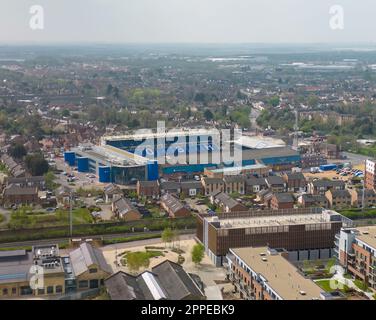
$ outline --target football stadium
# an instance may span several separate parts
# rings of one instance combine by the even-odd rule
[[[82,145],[65,152],[64,159],[71,167],[77,167],[78,172],[90,172],[96,174],[99,178],[99,182],[106,183],[112,182],[123,185],[134,183],[138,180],[156,180],[160,177],[165,177],[169,179],[190,179],[201,174],[208,168],[215,169],[240,167],[262,164],[275,171],[287,170],[300,165],[300,156],[298,152],[287,146],[282,140],[269,137],[255,136],[224,136],[216,130],[196,129],[181,130],[158,133],[149,132],[145,133],[102,137],[100,145]]]

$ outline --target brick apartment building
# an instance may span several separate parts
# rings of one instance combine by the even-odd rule
[[[371,226],[369,227],[347,228],[341,229],[339,234],[336,237],[336,251],[338,260],[340,263],[346,270],[357,278],[365,282],[371,288],[376,289],[376,226]]]
[[[330,208],[343,209],[352,207],[351,206],[351,202],[352,200],[350,192],[347,190],[334,190],[330,189],[325,193],[325,197],[328,199],[328,203]]]
[[[267,247],[247,247],[243,248],[230,249],[226,257],[227,260],[225,264],[227,273],[227,277],[234,285],[237,292],[239,292],[241,298],[245,300],[316,300],[321,298],[321,288],[311,280],[305,277],[287,260],[288,254],[284,249],[271,249]]]
[[[365,170],[365,187],[368,189],[375,189],[376,187],[376,176],[375,172],[376,166],[376,161],[368,159],[367,161],[366,159]]]
[[[202,215],[197,215],[197,239],[203,243],[207,253],[214,264],[221,266],[230,248],[266,246],[273,248],[285,248],[289,253],[289,260],[323,259],[331,257],[334,246],[335,235],[339,232],[343,224],[352,226],[351,220],[347,219],[335,211],[318,208],[308,208],[306,209],[262,210],[263,211],[251,210],[244,212],[233,212],[216,216]]]
[[[352,189],[348,191],[351,193],[351,198],[352,206],[360,208],[362,207],[363,197],[363,190],[356,189]],[[376,192],[372,189],[365,189],[364,192],[364,206],[365,208],[369,207],[376,206]]]

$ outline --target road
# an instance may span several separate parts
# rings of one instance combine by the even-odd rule
[[[16,242],[0,243],[0,248],[5,248],[24,247],[36,245],[44,245],[54,243],[61,243],[69,241],[72,238],[68,237],[63,238],[49,239],[24,241]],[[88,235],[84,237],[77,236],[73,236],[73,238],[89,238],[91,237],[96,238],[100,237],[104,240],[110,240],[114,239],[119,238],[129,237],[142,235],[157,234],[161,233],[161,231],[149,231],[145,232],[123,233],[114,234],[94,235]],[[196,230],[190,229],[186,230],[179,230],[179,233],[183,235],[193,235]]]

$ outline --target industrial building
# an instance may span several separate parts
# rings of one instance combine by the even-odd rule
[[[158,133],[133,134],[121,136],[106,136],[102,138],[100,146],[84,145],[65,152],[64,157],[66,162],[72,166],[77,166],[79,172],[91,172],[97,174],[100,182],[107,183],[127,184],[134,183],[138,180],[146,180],[151,181],[156,180],[161,176],[167,177],[171,180],[175,178],[192,179],[196,175],[204,173],[205,169],[218,169],[239,167],[235,170],[264,174],[269,170],[287,170],[300,165],[300,156],[298,152],[288,147],[281,140],[256,136],[252,137],[245,136],[237,139],[228,139],[218,134],[218,130],[194,129]],[[235,161],[231,160],[229,153],[233,156],[236,149],[240,158]]]
[[[197,232],[196,236],[203,244],[209,257],[217,266],[222,265],[230,248],[268,246],[272,248],[285,248],[288,252],[288,259],[293,261],[323,259],[330,258],[333,254],[335,236],[344,225],[351,226],[353,222],[334,211],[317,208],[307,208],[303,209],[259,210],[251,210],[247,212],[240,212],[222,213],[217,216],[197,215]]]

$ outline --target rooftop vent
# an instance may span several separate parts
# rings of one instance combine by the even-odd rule
[[[262,252],[261,254],[260,252],[260,256],[262,256],[262,257],[267,255],[265,254],[267,253]]]
[[[301,295],[305,296],[306,294],[306,292],[305,291],[301,291],[299,292],[300,294]]]
[[[266,262],[267,260],[268,259],[264,257],[263,256],[262,261]]]

